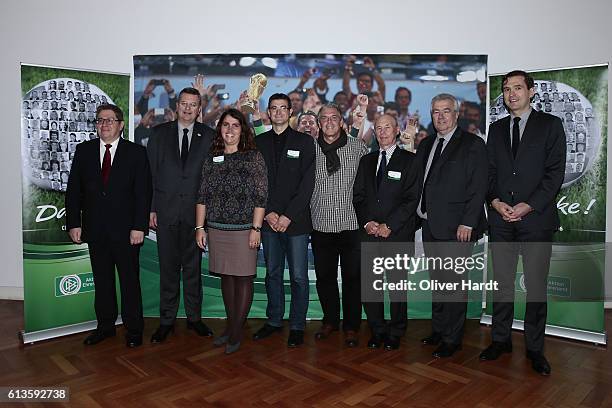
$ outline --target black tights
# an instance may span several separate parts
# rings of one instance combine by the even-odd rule
[[[234,344],[241,341],[242,337],[242,330],[252,304],[254,288],[253,281],[255,276],[237,276],[223,275],[221,278],[221,286],[224,304],[227,317],[227,326],[222,336],[229,336],[229,343]]]

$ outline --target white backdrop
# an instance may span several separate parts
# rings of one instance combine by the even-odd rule
[[[120,0],[90,1],[65,0],[45,1],[3,1],[0,22],[1,54],[0,69],[5,95],[0,101],[3,155],[0,166],[2,230],[0,250],[0,298],[23,299],[21,217],[20,93],[20,62],[116,72],[132,73],[132,55],[184,53],[347,53],[387,53],[488,54],[489,73],[500,73],[515,69],[543,69],[609,62],[612,57],[612,28],[609,23],[612,7],[610,0],[594,0],[586,2],[517,0],[510,2],[437,0],[433,2],[419,1],[381,1],[373,2],[340,0],[280,1],[211,1],[183,0],[173,7],[169,1]],[[612,292],[612,271],[606,276],[609,298]],[[612,168],[612,154],[608,148],[608,168]],[[612,235],[608,229],[606,241],[611,241]],[[612,208],[612,200],[608,200],[608,213]]]

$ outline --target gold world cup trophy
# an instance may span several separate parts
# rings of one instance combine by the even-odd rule
[[[263,73],[258,73],[251,76],[250,81],[249,87],[247,91],[247,96],[246,100],[241,107],[244,112],[251,113],[255,112],[255,105],[263,93],[264,90],[267,85],[267,78]]]

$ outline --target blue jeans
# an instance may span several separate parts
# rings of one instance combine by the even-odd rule
[[[289,269],[291,290],[291,299],[289,319],[290,330],[304,330],[309,302],[308,257],[308,234],[296,235],[287,235],[286,233],[270,232],[262,231],[262,237],[263,249],[267,271],[265,281],[268,301],[266,311],[269,326],[282,327],[285,308],[285,296],[284,279],[285,259],[286,257]]]

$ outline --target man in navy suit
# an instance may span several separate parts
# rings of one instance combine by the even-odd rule
[[[414,255],[415,212],[418,201],[417,173],[413,165],[416,155],[398,147],[396,141],[399,130],[397,119],[390,115],[386,114],[375,120],[374,129],[380,150],[365,155],[360,161],[353,188],[353,202],[359,223],[362,242],[407,242],[406,254]],[[406,293],[402,291],[400,299],[390,294],[391,303],[390,307],[391,319],[388,323],[384,320],[384,302],[363,302],[372,335],[368,343],[368,348],[379,348],[383,343],[386,350],[394,350],[399,348],[401,336],[405,333],[407,322],[407,302]],[[408,276],[402,276],[403,280]]]
[[[503,353],[512,352],[511,331],[514,314],[514,284],[519,252],[521,253],[527,293],[527,301],[524,320],[526,352],[534,370],[543,375],[550,375],[550,365],[543,354],[547,307],[546,291],[552,245],[552,235],[559,227],[559,219],[556,206],[556,197],[564,179],[566,155],[566,138],[561,120],[555,116],[533,110],[530,104],[535,92],[533,77],[522,71],[512,71],[504,76],[502,83],[503,98],[510,115],[497,121],[490,126],[487,144],[489,164],[489,189],[488,193],[490,234],[493,262],[493,276],[499,286],[499,292],[494,294],[492,332],[492,344],[480,354],[480,360],[495,360]]]
[[[201,111],[201,97],[199,91],[194,88],[185,88],[179,93],[177,107],[177,120],[161,124],[155,127],[147,145],[153,181],[153,196],[151,207],[149,226],[157,231],[157,241],[160,269],[160,325],[151,338],[151,343],[162,343],[173,329],[180,300],[180,284],[182,276],[184,305],[188,329],[193,330],[199,335],[208,337],[212,336],[212,332],[201,320],[202,291],[201,274],[201,264],[202,254],[194,238],[196,196],[199,189],[202,165],[209,152],[215,132],[209,127],[196,121]]]
[[[486,229],[484,206],[487,189],[487,155],[484,141],[479,137],[458,127],[459,106],[455,96],[443,93],[434,97],[431,102],[431,116],[437,133],[426,138],[420,143],[417,153],[421,199],[416,211],[423,224],[422,233],[426,257],[434,259],[451,257],[459,261],[471,256],[474,244]],[[464,270],[442,268],[434,262],[429,271],[433,280],[454,285],[455,290],[432,290],[432,333],[421,341],[427,345],[440,345],[431,354],[438,358],[450,357],[461,348],[467,307],[466,291],[462,289],[462,283],[468,279]]]
[[[95,311],[97,319],[97,329],[84,340],[85,345],[94,345],[107,338],[115,335],[115,324],[118,314],[115,285],[115,267],[118,273],[120,283],[122,320],[127,330],[126,343],[129,348],[142,345],[143,318],[142,301],[139,277],[139,250],[148,229],[149,208],[151,197],[151,176],[145,148],[120,137],[124,127],[123,112],[115,105],[105,104],[98,107],[96,113],[96,126],[99,138],[81,143],[77,146],[68,182],[65,200],[67,227],[71,240],[78,244],[88,242],[95,287]]]

